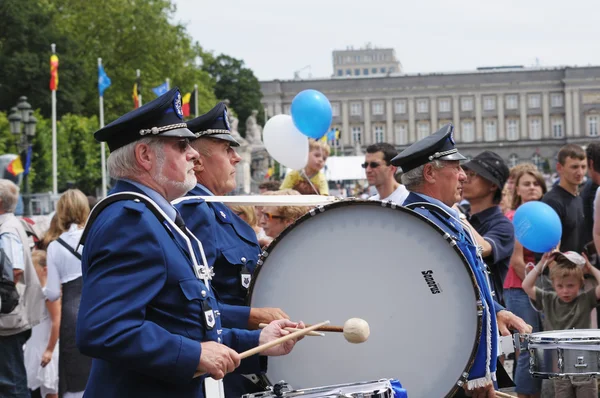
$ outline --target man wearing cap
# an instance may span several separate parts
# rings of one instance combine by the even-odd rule
[[[469,201],[471,212],[470,218],[460,214],[463,223],[471,227],[474,239],[482,249],[481,255],[491,271],[491,278],[497,301],[503,304],[503,282],[508,271],[509,263],[514,247],[514,228],[509,219],[505,217],[499,205],[502,199],[502,189],[510,173],[508,168],[500,156],[492,151],[484,151],[462,166],[465,170],[467,178],[463,186],[463,198]]]
[[[261,331],[230,330],[221,328],[220,309],[210,282],[211,270],[203,259],[201,245],[188,231],[170,201],[185,194],[195,183],[193,167],[198,154],[188,143],[195,138],[183,121],[180,91],[174,88],[155,100],[121,117],[95,133],[96,140],[107,142],[111,153],[107,164],[110,176],[118,180],[110,196],[97,204],[89,219],[80,244],[84,245],[82,262],[83,286],[77,326],[76,344],[82,353],[94,358],[85,394],[87,398],[104,397],[203,397],[203,382],[207,374],[218,380],[233,370],[245,372],[261,369],[261,359],[257,354],[241,362],[238,353],[275,339],[287,333],[281,327],[294,326],[291,321],[275,321]],[[261,355],[282,355],[290,352],[295,342],[265,351]],[[194,373],[203,375],[194,379]]]
[[[433,222],[452,237],[467,259],[476,278],[481,295],[483,329],[475,358],[464,385],[465,393],[476,398],[496,397],[493,382],[495,378],[498,342],[498,329],[504,335],[510,334],[508,328],[514,328],[525,334],[532,330],[522,319],[507,311],[493,300],[490,286],[486,274],[486,267],[478,253],[479,248],[466,227],[461,224],[459,214],[452,207],[461,200],[466,176],[459,162],[467,159],[459,153],[453,138],[454,127],[449,123],[435,133],[411,145],[392,160],[393,165],[401,167],[403,171],[402,182],[410,192],[404,204]]]
[[[249,286],[261,251],[255,231],[228,207],[219,202],[207,202],[198,196],[222,196],[230,193],[236,188],[236,166],[241,159],[235,150],[239,143],[232,137],[225,103],[221,102],[206,114],[187,122],[187,126],[198,138],[190,144],[199,152],[199,157],[195,162],[194,170],[197,184],[186,196],[173,202],[189,229],[203,244],[207,263],[214,267],[214,276],[212,282],[220,300],[225,303],[221,321],[225,327],[258,329],[259,323],[268,323],[273,320],[290,318],[279,308],[252,308],[245,306]],[[265,391],[244,376],[239,374],[231,374],[224,377],[225,397],[237,397],[249,393]]]

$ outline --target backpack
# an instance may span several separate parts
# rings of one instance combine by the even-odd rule
[[[13,268],[10,260],[2,248],[0,251],[0,314],[9,314],[15,309],[19,302],[20,297],[15,284],[12,279],[12,276],[8,274]]]

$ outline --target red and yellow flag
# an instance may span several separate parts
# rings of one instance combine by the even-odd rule
[[[190,115],[190,102],[192,93],[187,93],[183,96],[182,101],[182,108],[183,116],[185,117],[189,117]]]
[[[138,87],[138,83],[136,82],[133,87],[133,95],[132,95],[134,103],[134,109],[137,109],[139,106],[139,102],[138,91],[139,93]]]
[[[59,60],[56,54],[53,54],[50,58],[50,82],[49,86],[51,91],[56,91],[58,87],[59,78],[58,77],[58,72]]]
[[[7,171],[13,175],[13,176],[17,176],[24,172],[24,169],[20,156],[18,156],[12,161],[11,161],[7,167]]]

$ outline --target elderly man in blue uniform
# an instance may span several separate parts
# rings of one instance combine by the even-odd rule
[[[261,331],[221,329],[220,308],[210,283],[211,271],[203,257],[201,246],[186,228],[180,216],[170,202],[186,193],[195,183],[193,167],[198,154],[188,143],[195,138],[183,121],[180,91],[175,88],[153,101],[123,116],[95,133],[95,139],[108,143],[111,154],[108,160],[109,174],[118,181],[111,195],[99,203],[91,214],[81,242],[84,246],[82,262],[83,288],[77,326],[77,345],[82,353],[94,358],[91,372],[86,389],[85,397],[203,397],[203,382],[207,374],[218,380],[231,371],[252,372],[264,369],[264,361],[257,355],[241,361],[238,353],[275,339],[288,333],[282,328],[295,325],[287,320],[273,322]],[[264,351],[261,355],[282,355],[290,352],[295,342]]]
[[[453,137],[453,126],[449,124],[438,131],[404,150],[391,161],[393,165],[401,167],[403,171],[402,182],[410,192],[404,204],[430,220],[452,236],[467,259],[475,275],[480,290],[483,307],[483,331],[474,362],[469,372],[467,382],[457,396],[470,396],[478,398],[496,397],[493,381],[496,379],[496,371],[498,340],[498,331],[504,335],[510,335],[509,328],[513,328],[522,333],[530,333],[532,328],[520,318],[506,310],[493,300],[492,293],[488,279],[486,267],[481,258],[479,250],[468,229],[464,227],[460,220],[461,215],[451,207],[462,199],[462,186],[467,178],[459,162],[467,159],[457,151]]]
[[[227,195],[236,188],[236,166],[241,159],[234,149],[240,144],[232,137],[229,124],[226,106],[222,101],[206,114],[187,122],[187,126],[198,138],[190,143],[199,153],[199,158],[195,164],[196,186],[183,198],[177,199],[174,203],[189,229],[203,244],[207,263],[213,265],[215,274],[212,281],[219,298],[225,305],[225,313],[231,316],[221,318],[224,327],[231,327],[257,329],[260,323],[268,323],[273,320],[290,318],[281,309],[240,307],[246,305],[248,289],[261,251],[255,231],[242,219],[221,202],[206,202],[197,196]],[[262,391],[262,388],[250,380],[253,377],[237,374],[231,374],[224,377],[225,397],[238,397],[244,394]]]

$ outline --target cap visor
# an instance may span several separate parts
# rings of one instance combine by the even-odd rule
[[[457,152],[438,158],[440,160],[454,161],[459,160],[466,160],[468,159],[458,152]]]
[[[197,138],[203,138],[201,137],[208,138],[219,139],[229,141],[231,146],[236,147],[240,146],[240,144],[229,134],[223,133],[225,134],[217,134],[205,135]]]
[[[502,188],[501,184],[496,177],[495,177],[488,171],[483,167],[472,161],[470,161],[462,165],[462,169],[471,170],[482,177],[486,180],[492,183],[501,188]]]
[[[177,128],[179,129],[169,130],[164,132],[158,135],[158,137],[171,137],[186,138],[195,139],[196,135],[193,133],[187,128]]]

